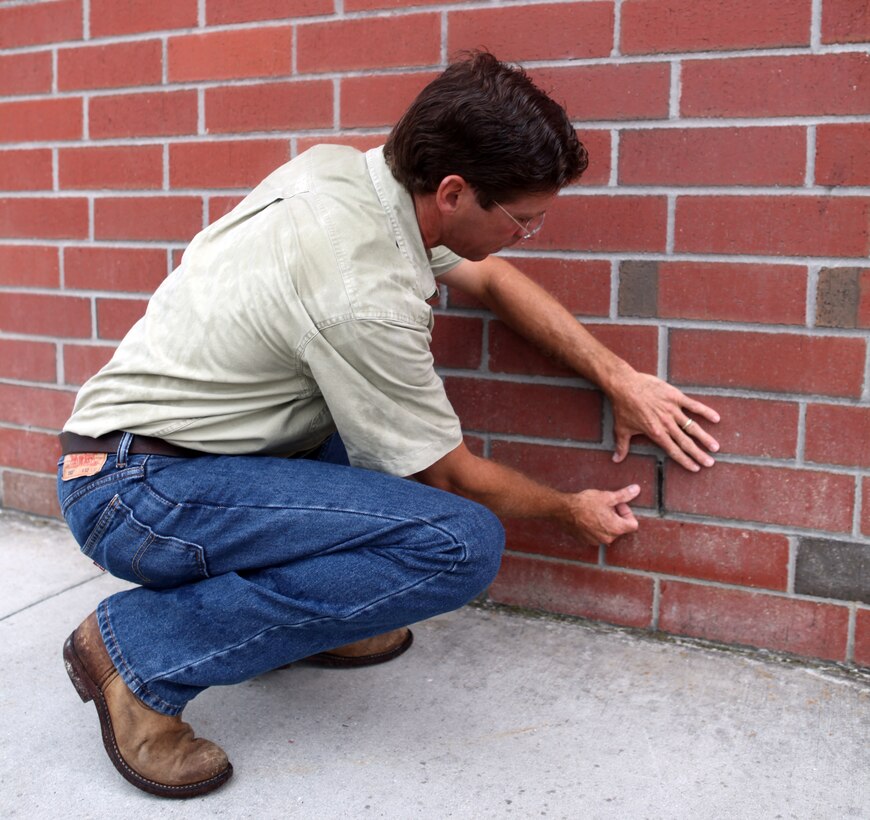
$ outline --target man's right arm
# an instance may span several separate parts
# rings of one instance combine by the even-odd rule
[[[639,524],[627,504],[641,492],[638,486],[633,485],[611,492],[590,489],[575,493],[561,492],[539,483],[516,471],[472,454],[463,443],[414,477],[422,483],[457,494],[484,505],[501,517],[542,518],[553,520],[584,542],[609,544],[619,536],[636,530]]]

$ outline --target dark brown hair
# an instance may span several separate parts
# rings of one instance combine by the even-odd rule
[[[412,193],[433,193],[446,175],[458,174],[471,184],[482,207],[489,208],[495,200],[508,201],[528,194],[553,193],[582,175],[589,160],[564,109],[533,84],[523,69],[503,63],[487,52],[473,52],[454,62],[420,93],[390,133],[383,151],[394,177]]]

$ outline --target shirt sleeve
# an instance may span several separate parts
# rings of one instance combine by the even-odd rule
[[[433,358],[429,348],[430,334],[426,327],[379,319],[352,319],[323,329],[307,344],[304,361],[320,390],[345,445],[352,465],[400,476],[411,475],[426,468],[458,446],[463,441],[460,423],[445,393],[442,381],[434,370]]]
[[[437,246],[431,250],[430,267],[433,274],[436,278],[446,273],[462,261],[462,258],[444,246]]]

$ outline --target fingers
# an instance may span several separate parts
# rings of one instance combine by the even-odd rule
[[[636,498],[640,492],[640,486],[633,484],[616,491],[586,490],[574,495],[577,534],[585,541],[592,544],[611,544],[617,537],[638,529],[638,522],[627,503]]]
[[[703,417],[713,423],[717,423],[721,420],[718,413],[707,405],[695,400],[684,396],[683,406],[688,411]]]
[[[674,420],[670,419],[665,425],[665,429],[655,436],[651,435],[652,440],[661,447],[670,458],[689,471],[696,472],[700,470],[700,464],[712,467],[713,461],[711,457],[700,450],[691,438],[679,428]]]
[[[685,435],[693,437],[697,440],[710,452],[717,452],[719,449],[719,444],[705,429],[692,419],[684,418],[679,424],[680,429]]]
[[[629,451],[631,437],[629,433],[622,431],[624,432],[617,432],[615,440],[615,450],[612,458],[613,462],[618,463],[622,462],[626,457]]]
[[[715,462],[713,458],[706,452],[700,448],[693,437],[696,433],[697,423],[693,423],[687,427],[686,425],[669,427],[669,433],[680,449],[696,463],[710,468]],[[704,432],[700,431],[704,437],[708,439],[718,447],[718,444]]]
[[[632,484],[621,489],[610,493],[610,502],[613,507],[626,503],[637,497],[640,493],[640,487],[636,484]]]

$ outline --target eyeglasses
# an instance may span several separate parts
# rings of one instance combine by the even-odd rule
[[[522,221],[517,219],[498,202],[494,200],[493,201],[499,208],[503,212],[524,232],[520,239],[524,241],[529,239],[538,233],[543,226],[546,214],[545,211],[538,216]]]

